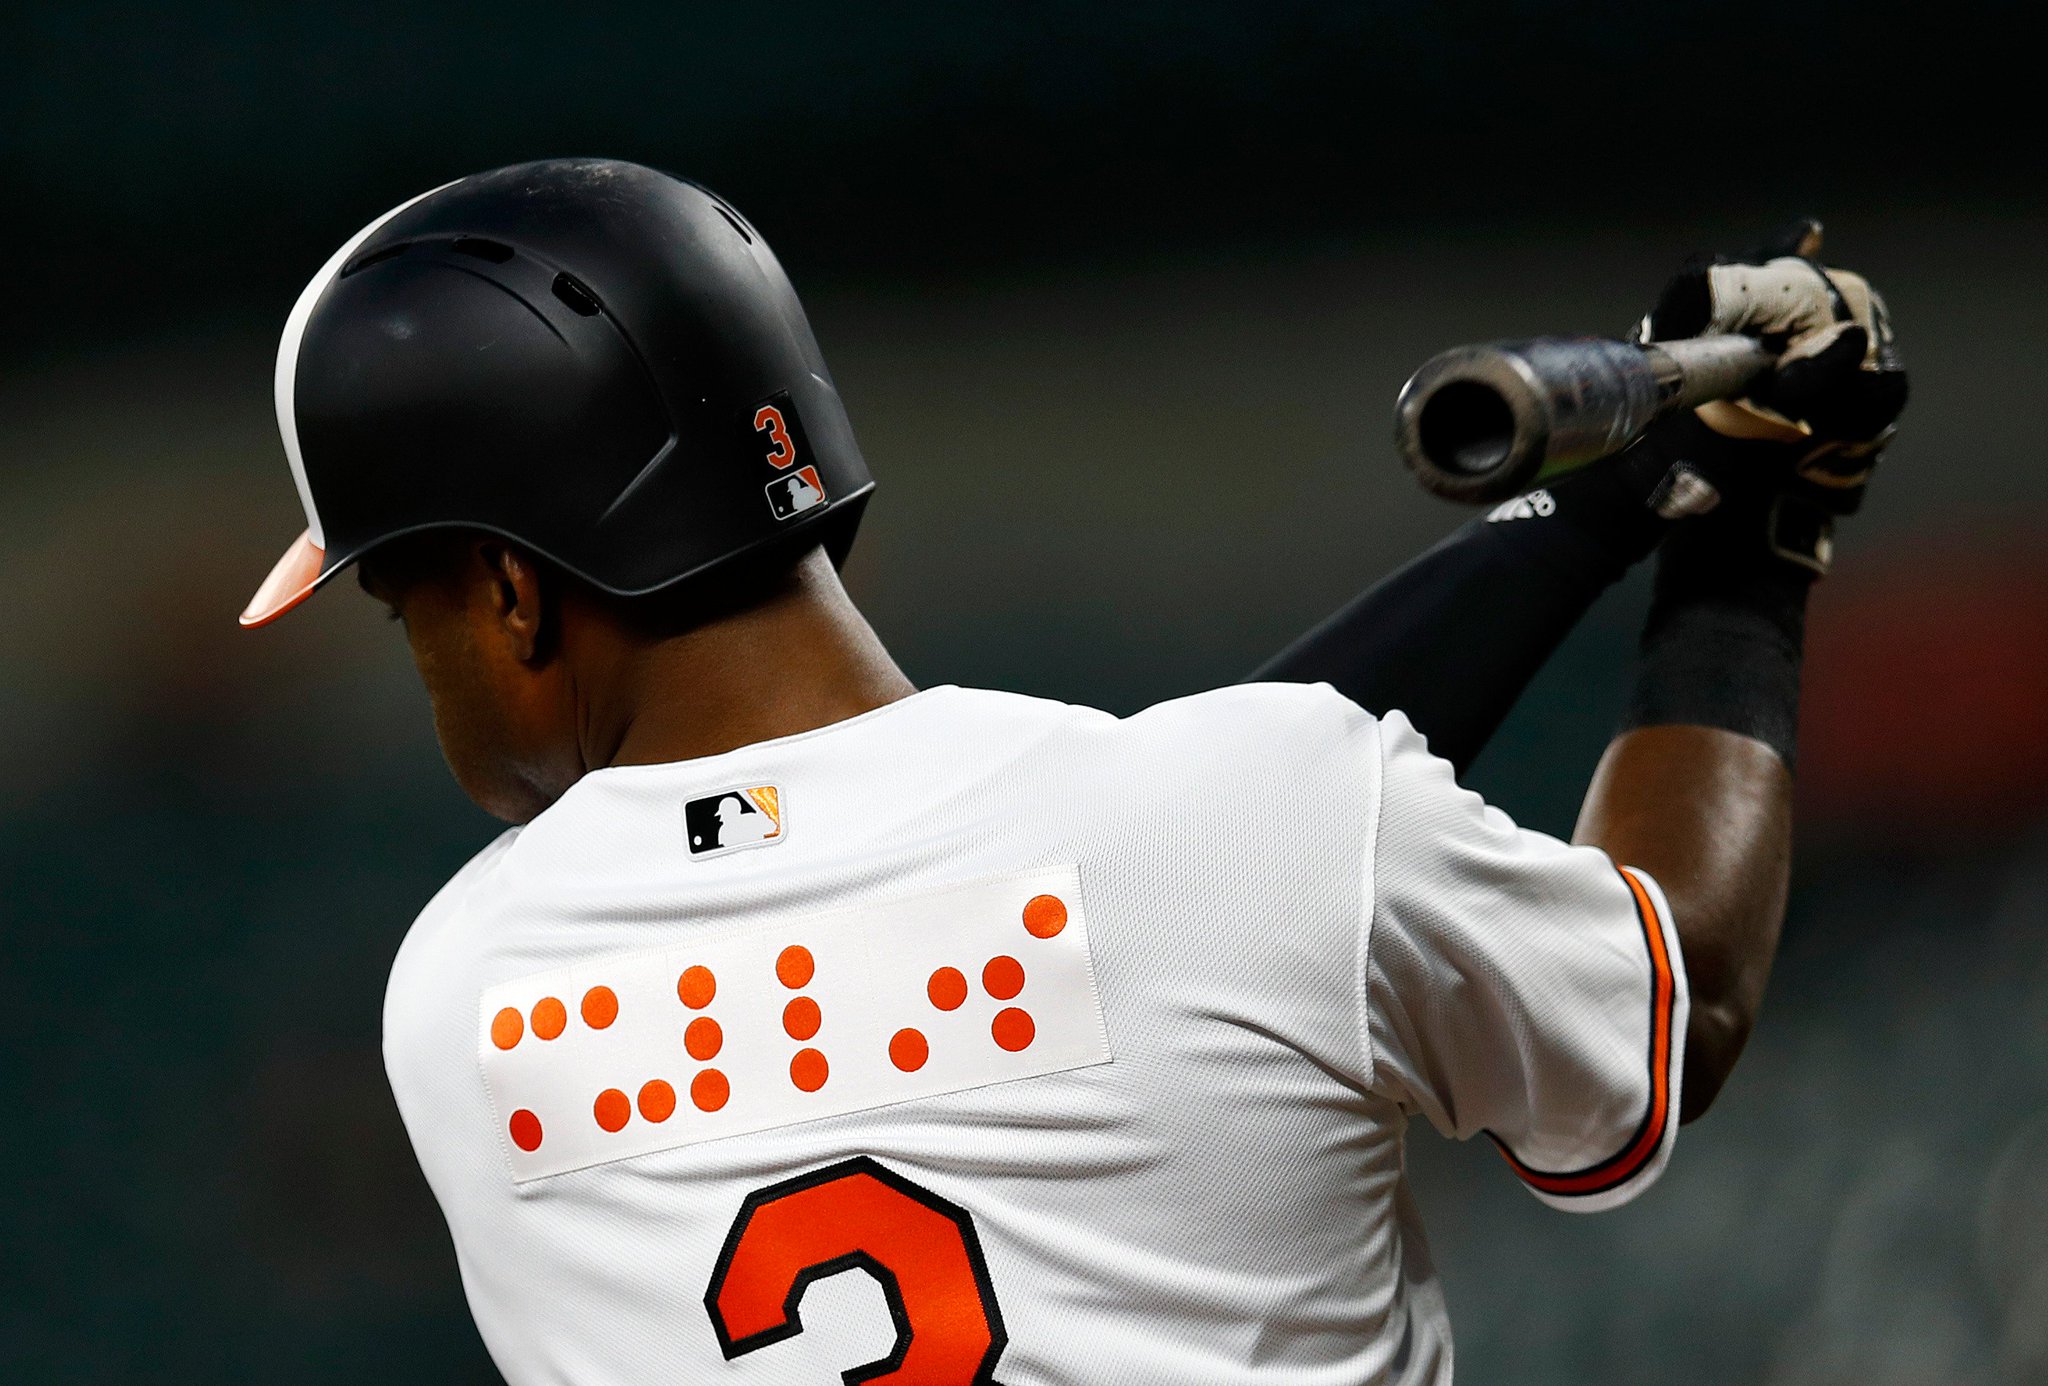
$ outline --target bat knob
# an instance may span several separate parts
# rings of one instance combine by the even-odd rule
[[[1404,449],[1427,461],[1438,471],[1455,478],[1499,478],[1527,473],[1532,462],[1540,463],[1540,441],[1524,423],[1518,423],[1510,395],[1485,379],[1461,375],[1435,381],[1411,382],[1399,403]]]
[[[1546,338],[1452,348],[1427,361],[1404,385],[1396,404],[1395,441],[1401,456],[1426,489],[1449,500],[1488,504],[1517,495],[1548,477],[1615,452],[1632,440],[1657,413],[1664,393],[1645,352],[1624,342],[1593,338]]]

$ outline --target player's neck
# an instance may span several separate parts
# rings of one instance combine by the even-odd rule
[[[819,552],[799,568],[788,588],[763,604],[660,641],[640,645],[612,660],[602,696],[588,698],[580,716],[586,767],[649,764],[698,758],[836,723],[899,700],[915,691],[844,591],[831,564]]]

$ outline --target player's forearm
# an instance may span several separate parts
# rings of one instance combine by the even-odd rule
[[[1730,1073],[1754,1025],[1776,951],[1788,886],[1790,854],[1791,774],[1779,753],[1760,739],[1718,727],[1656,724],[1624,732],[1607,748],[1585,800],[1574,840],[1600,847],[1616,861],[1646,870],[1663,888],[1679,936],[1692,997],[1686,1044],[1681,1120],[1690,1120],[1705,1111]]]
[[[1681,1114],[1688,1120],[1704,1112],[1734,1066],[1757,1016],[1784,917],[1790,854],[1790,804],[1807,598],[1815,574],[1766,548],[1763,504],[1741,499],[1677,528],[1659,556],[1656,590],[1646,621],[1626,730],[1610,747],[1587,795],[1576,837],[1657,878],[1670,904],[1692,990]]]
[[[1667,525],[1645,503],[1668,464],[1652,439],[1628,456],[1473,521],[1384,579],[1252,674],[1259,681],[1326,682],[1376,715],[1399,708],[1430,741],[1430,749],[1464,773],[1542,666],[1595,600],[1651,549]]]

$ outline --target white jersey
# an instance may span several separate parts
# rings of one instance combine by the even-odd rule
[[[1403,1180],[1403,1130],[1414,1113],[1459,1139],[1486,1132],[1538,1195],[1564,1208],[1606,1208],[1655,1179],[1674,1137],[1687,995],[1677,942],[1656,884],[1595,851],[1522,830],[1461,787],[1401,715],[1377,719],[1326,688],[1264,684],[1173,701],[1129,718],[1006,694],[937,687],[847,722],[695,761],[602,769],[477,856],[427,907],[396,958],[385,1013],[386,1066],[413,1144],[446,1217],[480,1334],[511,1385],[650,1386],[661,1383],[1079,1386],[1442,1383],[1451,1377],[1447,1314]]]

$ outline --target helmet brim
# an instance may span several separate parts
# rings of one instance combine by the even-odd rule
[[[297,537],[278,560],[252,597],[238,620],[243,628],[255,628],[269,624],[306,600],[342,563],[328,564],[326,551],[314,542],[309,529]]]

